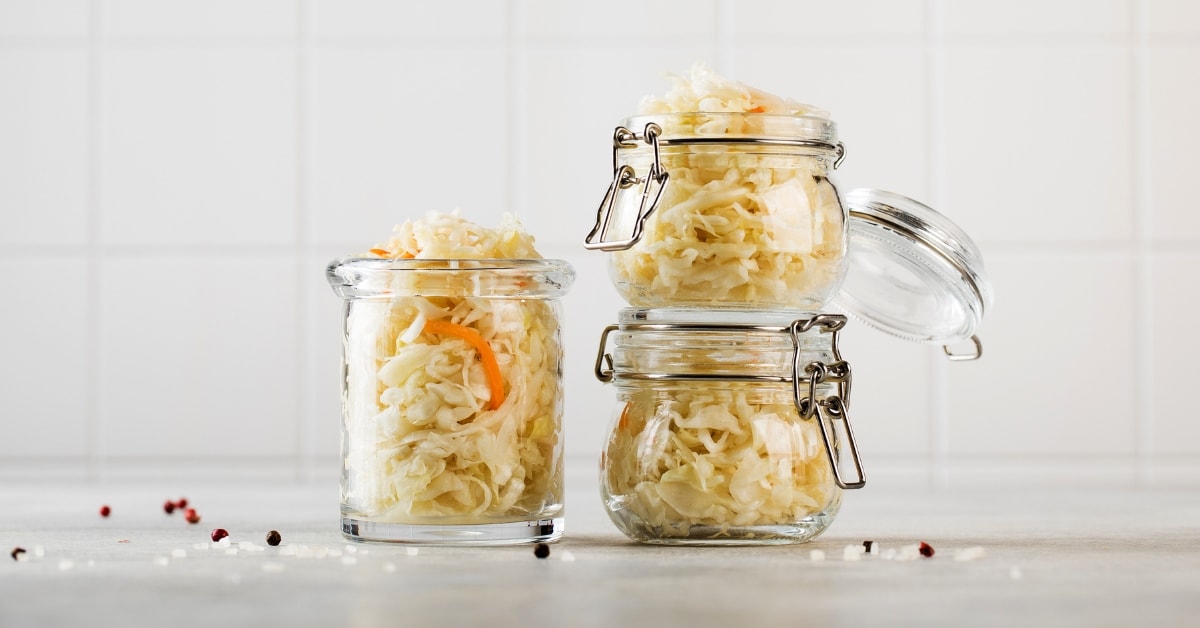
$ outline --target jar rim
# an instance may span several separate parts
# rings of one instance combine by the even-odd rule
[[[767,113],[733,112],[684,112],[678,113],[640,114],[626,117],[621,125],[638,133],[649,123],[658,124],[662,129],[660,140],[664,145],[674,141],[693,139],[743,139],[748,138],[783,141],[801,140],[834,146],[838,143],[837,126],[832,119],[820,116]]]
[[[565,260],[544,258],[503,259],[497,258],[467,259],[390,259],[349,256],[332,260],[327,266],[326,277],[336,294],[344,298],[389,298],[399,296],[433,296],[554,299],[565,295],[574,281],[576,274],[571,264]]]

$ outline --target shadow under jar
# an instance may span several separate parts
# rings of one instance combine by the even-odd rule
[[[613,141],[613,180],[598,212],[597,223],[584,241],[587,248],[610,252],[610,276],[620,295],[633,307],[696,307],[820,311],[838,290],[845,272],[847,245],[847,215],[830,175],[845,154],[833,121],[822,117],[745,113],[682,113],[639,116],[627,119],[615,131]]]
[[[847,414],[852,371],[838,349],[838,334],[847,321],[843,316],[824,314],[794,320],[795,313],[778,311],[732,312],[628,309],[621,311],[621,323],[604,330],[596,365],[597,378],[617,386],[618,403],[601,464],[601,498],[610,519],[629,538],[652,544],[774,544],[804,542],[822,533],[835,520],[843,490],[866,484]]]
[[[538,542],[557,539],[563,531],[562,354],[559,301],[575,278],[570,265],[560,260],[392,260],[347,258],[332,261],[326,273],[336,293],[344,299],[341,518],[343,535],[353,540],[427,544],[483,545]]]

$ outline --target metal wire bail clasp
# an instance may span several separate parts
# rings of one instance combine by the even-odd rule
[[[821,314],[810,319],[800,319],[793,322],[790,329],[794,349],[793,368],[793,400],[800,415],[804,420],[817,419],[825,449],[837,484],[841,489],[855,489],[865,487],[866,480],[847,410],[851,385],[851,371],[849,363],[842,359],[838,345],[838,333],[846,324],[845,316]],[[814,361],[802,364],[800,335],[817,326],[832,334],[832,353],[835,360],[829,363]],[[846,448],[854,468],[856,480],[850,481],[843,477],[839,462],[839,424],[844,436]],[[818,386],[825,383],[837,383],[837,393],[822,398],[818,397]]]
[[[658,206],[669,179],[669,173],[664,170],[661,163],[659,137],[663,131],[658,124],[651,122],[646,125],[640,135],[624,127],[616,127],[613,138],[613,179],[598,209],[597,222],[585,239],[584,246],[590,250],[615,251],[628,249],[638,242],[643,234],[645,222]],[[631,237],[621,240],[607,240],[608,234],[620,192],[641,184],[640,202]],[[643,141],[653,149],[653,162],[648,173],[639,179],[634,168],[627,164],[618,166],[618,152],[624,148],[635,148],[639,140]]]

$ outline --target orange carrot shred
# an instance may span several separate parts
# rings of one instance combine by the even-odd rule
[[[622,431],[626,430],[628,426],[629,413],[632,403],[627,403],[624,407],[621,414],[620,418],[618,422],[618,429]]]
[[[368,251],[371,253],[383,257],[391,257],[391,252],[383,249],[373,248]]]
[[[495,353],[485,339],[476,331],[468,327],[442,320],[427,320],[423,329],[424,333],[455,336],[466,341],[476,349],[479,353],[491,394],[489,402],[489,409],[494,411],[500,407],[504,400],[503,377],[499,367]]]
[[[766,110],[765,106],[760,105],[756,107],[749,110],[747,111],[750,113],[764,113]]]
[[[405,251],[401,253],[399,257],[402,259],[412,259],[416,257],[413,253],[406,251]]]

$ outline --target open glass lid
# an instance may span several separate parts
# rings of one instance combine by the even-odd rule
[[[992,305],[992,289],[984,270],[981,254],[969,236],[944,216],[917,201],[896,194],[874,189],[855,189],[842,196],[848,212],[849,250],[847,275],[834,304],[850,315],[875,328],[908,340],[940,344],[951,359],[969,360],[980,357],[983,347],[975,334],[985,311]],[[975,346],[964,351],[950,348],[970,342]]]

